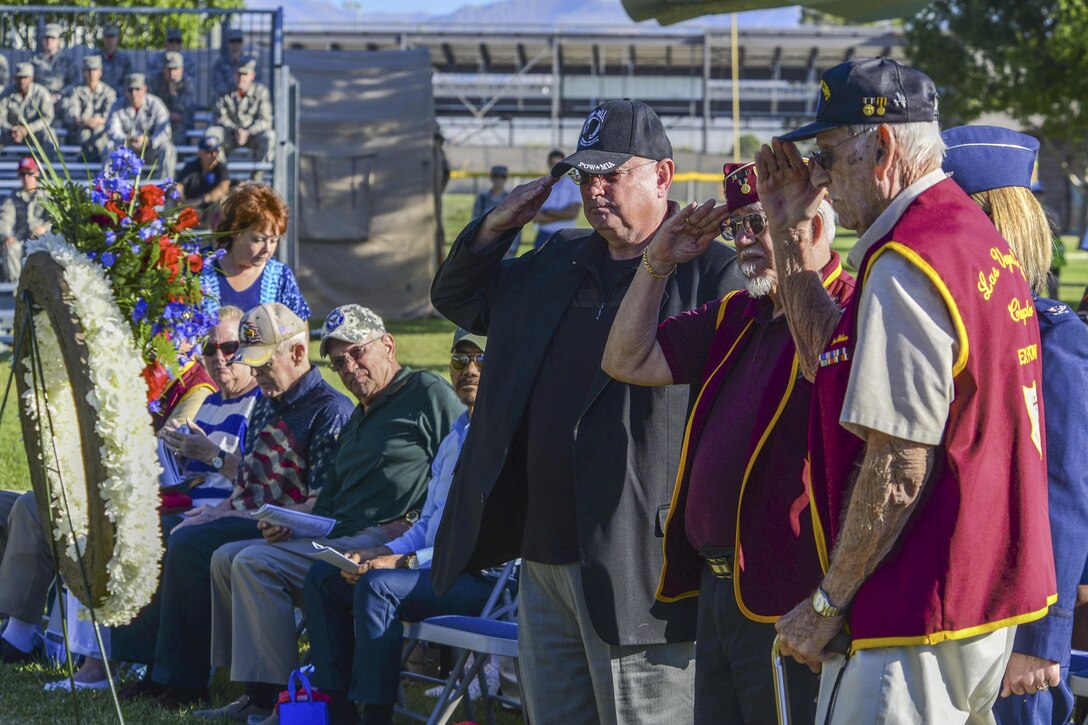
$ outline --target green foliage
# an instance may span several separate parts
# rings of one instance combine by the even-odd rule
[[[183,31],[183,48],[200,48],[205,33],[222,24],[223,16],[185,13],[169,14],[121,14],[107,12],[111,8],[245,9],[245,0],[113,0],[105,4],[92,0],[35,0],[34,5],[49,6],[84,7],[101,10],[78,15],[66,13],[46,13],[44,18],[38,13],[20,12],[16,9],[26,3],[0,0],[4,27],[23,39],[25,46],[34,47],[35,29],[39,21],[60,23],[64,29],[64,41],[69,46],[92,39],[100,38],[102,29],[109,24],[117,25],[120,31],[122,48],[131,49],[157,49],[163,47],[167,29],[177,27]]]
[[[914,65],[931,76],[941,91],[942,125],[946,127],[968,122],[987,112],[1005,112],[1050,146],[1063,146],[1068,172],[1083,179],[1088,161],[1088,106],[1082,100],[1088,97],[1088,6],[1081,0],[936,0],[906,25],[907,52]]]

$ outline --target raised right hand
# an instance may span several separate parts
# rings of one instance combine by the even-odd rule
[[[494,239],[512,229],[521,227],[533,220],[550,193],[550,188],[560,180],[556,177],[546,176],[515,187],[500,204],[488,214],[480,230],[479,236]]]
[[[703,254],[709,245],[721,232],[721,224],[729,209],[724,205],[716,205],[715,200],[709,200],[699,206],[695,201],[670,216],[658,229],[647,248],[647,255],[656,272],[666,273],[679,264],[687,262]]]
[[[759,197],[771,228],[772,237],[785,230],[809,223],[815,216],[825,193],[824,189],[813,185],[809,167],[793,143],[773,138],[771,145],[763,145],[755,161],[759,187]]]

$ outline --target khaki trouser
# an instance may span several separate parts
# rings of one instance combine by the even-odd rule
[[[275,544],[266,544],[263,539],[229,543],[216,550],[211,562],[212,606],[212,667],[229,667],[234,681],[286,684],[290,672],[299,667],[295,607],[303,607],[303,587],[307,573],[314,562],[312,539],[294,539]],[[401,531],[387,527],[370,527],[351,536],[319,541],[340,551],[365,549],[383,545]]]
[[[876,648],[858,651],[847,659],[837,655],[823,664],[816,722],[834,725],[885,723],[889,725],[953,725],[964,723],[979,725],[995,723],[992,707],[1000,691],[1002,680],[1012,650],[1016,626],[962,640],[952,640],[933,645]],[[825,721],[825,716],[839,673],[846,663],[835,697],[830,719]]]

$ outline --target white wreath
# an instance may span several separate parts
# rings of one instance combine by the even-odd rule
[[[88,371],[93,386],[85,401],[75,401],[59,342],[47,315],[40,311],[34,319],[54,436],[53,441],[45,440],[46,470],[59,523],[52,535],[65,546],[62,553],[77,563],[77,547],[84,552],[88,533],[88,511],[81,442],[75,409],[76,404],[88,404],[97,411],[95,430],[104,443],[99,453],[108,475],[99,487],[106,513],[116,530],[112,556],[108,565],[108,598],[94,610],[98,623],[113,626],[129,623],[150,600],[156,589],[163,549],[158,511],[159,499],[157,445],[146,407],[146,390],[141,377],[142,364],[130,329],[114,301],[112,287],[102,268],[55,234],[27,243],[27,255],[42,251],[51,255],[64,270],[64,279],[71,291],[70,309],[81,322],[88,352]],[[28,392],[22,397],[26,411],[40,427],[28,357],[25,362]],[[60,493],[63,488],[75,540],[71,538]],[[57,452],[59,477],[51,464],[53,444]]]

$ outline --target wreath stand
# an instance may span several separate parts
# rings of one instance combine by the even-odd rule
[[[22,404],[18,405],[25,448],[36,501],[52,550],[58,588],[62,578],[71,593],[88,609],[104,666],[118,720],[123,725],[125,721],[94,609],[108,596],[108,565],[113,553],[115,533],[114,523],[105,515],[105,502],[98,492],[98,484],[108,477],[99,453],[104,443],[95,428],[96,412],[86,401],[86,394],[94,389],[88,370],[88,353],[82,323],[70,308],[71,291],[64,280],[63,269],[48,253],[36,253],[29,256],[24,265],[17,290],[12,371],[19,399],[29,392],[34,395],[38,423],[33,420]],[[47,470],[62,478],[51,412],[42,403],[47,394],[38,340],[32,316],[44,311],[57,334],[75,401],[75,407],[82,444],[82,463],[87,487],[88,527],[85,547],[75,546],[78,561],[74,562],[59,550],[54,528],[66,528],[71,541],[76,540],[63,482],[59,499],[63,513],[54,515],[53,494]],[[75,668],[68,638],[67,606],[60,606],[70,688],[76,721],[82,723],[74,679]],[[2,417],[11,389],[10,376],[0,411]],[[29,382],[23,371],[28,367],[31,374]]]

